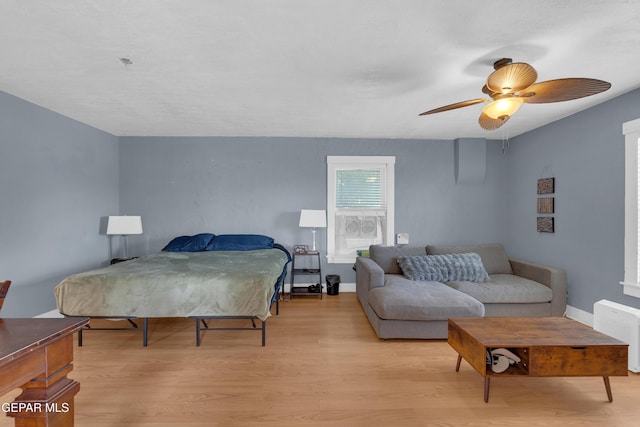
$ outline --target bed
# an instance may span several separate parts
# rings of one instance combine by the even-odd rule
[[[181,236],[172,240],[161,252],[144,256],[98,269],[72,275],[63,280],[54,290],[58,309],[64,316],[83,316],[95,318],[126,319],[132,326],[128,328],[93,328],[98,329],[140,329],[143,334],[143,345],[147,345],[148,319],[156,317],[188,317],[196,320],[196,344],[200,346],[202,330],[219,329],[246,329],[257,330],[255,320],[262,321],[262,345],[265,345],[266,320],[271,314],[271,307],[274,302],[278,305],[278,295],[283,284],[291,257],[288,251],[268,236],[254,235],[216,235],[203,233],[195,236]],[[210,328],[205,321],[209,319],[249,319],[252,323],[252,328]],[[79,332],[79,345],[82,345],[82,334]],[[136,322],[143,321],[141,328]]]

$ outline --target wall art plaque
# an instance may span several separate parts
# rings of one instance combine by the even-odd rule
[[[555,192],[555,178],[544,178],[542,179],[538,179],[537,184],[537,194],[551,194]]]
[[[552,217],[537,217],[537,231],[539,232],[550,233],[554,233],[554,218]]]

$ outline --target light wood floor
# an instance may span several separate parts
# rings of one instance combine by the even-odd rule
[[[338,296],[296,298],[282,303],[280,314],[267,320],[267,347],[260,346],[260,333],[249,331],[209,331],[204,333],[201,347],[195,347],[194,321],[182,319],[156,319],[150,321],[149,347],[142,347],[139,332],[99,331],[85,333],[84,347],[75,347],[75,370],[69,375],[81,383],[81,389],[76,399],[76,426],[465,426],[638,426],[640,421],[640,376],[611,377],[614,402],[608,403],[602,378],[493,378],[489,403],[483,403],[483,378],[464,362],[459,373],[455,372],[456,354],[445,341],[379,340],[369,326],[354,293],[343,293]],[[0,397],[0,402],[12,401],[18,390]],[[0,414],[0,426],[12,425],[12,419]]]

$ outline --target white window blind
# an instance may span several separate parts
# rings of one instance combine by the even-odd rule
[[[359,250],[367,250],[371,244],[389,244],[393,243],[394,213],[393,180],[395,157],[391,156],[328,156],[327,229],[327,242],[328,260],[332,263],[353,263]]]
[[[342,169],[336,171],[336,208],[375,208],[377,209],[386,208],[386,194],[385,187],[384,170],[378,169]]]

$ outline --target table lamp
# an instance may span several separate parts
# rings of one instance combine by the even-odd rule
[[[134,234],[142,234],[143,232],[141,220],[141,216],[108,216],[106,235],[121,235],[124,241],[124,257],[126,260],[129,256],[128,253],[127,236]]]
[[[300,214],[299,227],[312,228],[313,242],[312,251],[316,252],[316,228],[326,228],[326,210],[316,210],[302,209]]]

